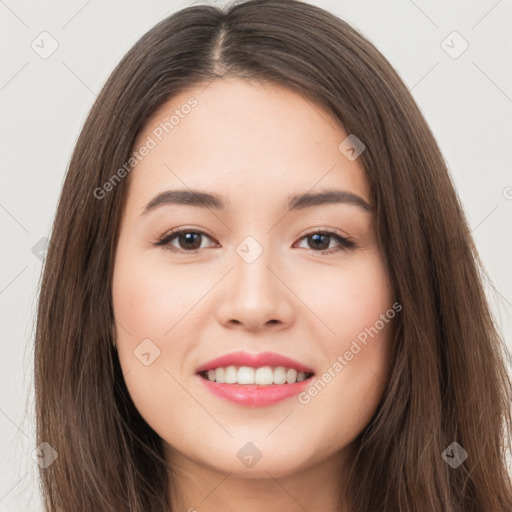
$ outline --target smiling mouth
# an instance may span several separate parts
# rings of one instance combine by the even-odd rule
[[[315,374],[308,372],[299,371],[293,368],[288,368],[281,366],[265,366],[256,368],[245,366],[237,366],[231,365],[226,367],[221,367],[204,371],[198,372],[198,375],[212,383],[224,384],[265,386],[286,385],[296,384],[311,378]]]

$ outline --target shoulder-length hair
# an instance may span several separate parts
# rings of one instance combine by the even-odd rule
[[[67,512],[163,512],[170,509],[169,484],[173,471],[166,463],[160,438],[144,421],[130,399],[112,340],[114,319],[111,292],[114,257],[129,176],[116,182],[106,194],[98,192],[131,157],[135,139],[157,108],[182,91],[227,75],[284,86],[302,95],[332,115],[348,134],[355,134],[367,147],[360,157],[370,182],[378,239],[396,298],[403,308],[396,321],[390,381],[372,420],[357,438],[357,451],[348,479],[348,494],[354,512],[492,512],[512,511],[512,491],[506,456],[510,451],[512,389],[504,357],[506,349],[493,320],[483,286],[485,274],[443,157],[411,94],[385,57],[361,34],[338,17],[318,7],[296,0],[249,0],[218,9],[212,6],[189,6],[164,19],[138,41],[115,68],[92,107],[73,152],[56,213],[40,289],[35,342],[35,374],[37,443],[48,442],[58,453],[57,461],[39,472],[46,512]],[[457,469],[448,466],[441,454],[452,442],[460,443],[469,456]]]

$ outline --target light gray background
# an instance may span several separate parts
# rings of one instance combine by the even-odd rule
[[[1,139],[3,146],[1,157],[0,219],[2,228],[2,264],[0,270],[1,334],[0,437],[2,460],[0,483],[0,512],[41,510],[36,481],[36,464],[30,459],[34,444],[32,377],[33,324],[41,259],[31,250],[43,237],[48,236],[67,165],[77,136],[97,93],[119,60],[144,32],[175,10],[201,2],[94,0],[50,1],[0,0],[0,28],[2,64],[0,71]],[[510,146],[512,141],[512,0],[451,1],[395,0],[381,1],[315,0],[310,2],[333,12],[359,28],[393,64],[414,95],[442,149],[466,211],[478,247],[495,289],[488,288],[493,308],[508,345],[512,349],[512,300],[511,265],[512,183]],[[455,60],[443,49],[442,42],[455,30],[470,44],[467,50]],[[31,48],[31,42],[49,49],[49,38],[41,44],[42,31],[47,31],[58,43],[58,49],[45,60]],[[443,45],[453,53],[460,49],[462,41],[451,37]]]

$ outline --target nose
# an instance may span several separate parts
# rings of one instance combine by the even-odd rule
[[[293,293],[288,282],[289,278],[282,262],[277,261],[276,257],[268,250],[264,250],[254,260],[242,251],[237,251],[233,256],[233,268],[223,281],[221,291],[221,295],[216,313],[219,322],[226,327],[246,330],[254,332],[263,329],[281,330],[290,326],[294,318],[294,310],[292,302]],[[249,252],[256,250],[253,245]]]

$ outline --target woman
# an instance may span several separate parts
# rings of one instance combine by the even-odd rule
[[[141,38],[117,66],[94,104],[75,148],[58,207],[43,276],[37,322],[35,366],[38,443],[47,442],[59,456],[41,472],[46,511],[283,510],[504,512],[512,509],[512,490],[505,459],[510,450],[510,381],[504,362],[502,341],[494,326],[481,283],[481,266],[464,215],[437,144],[409,92],[387,60],[348,24],[318,7],[292,0],[251,0],[220,9],[205,5],[186,8],[165,19]]]

